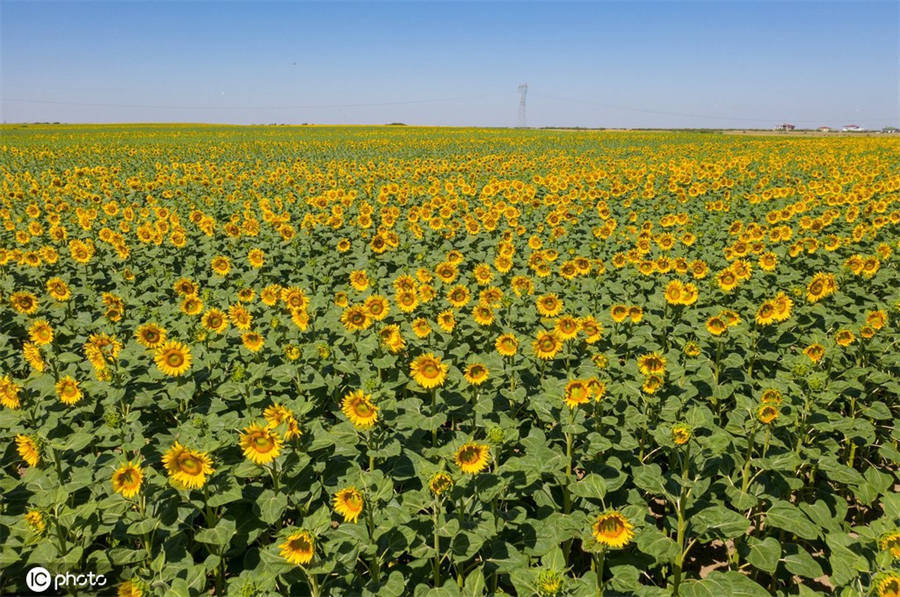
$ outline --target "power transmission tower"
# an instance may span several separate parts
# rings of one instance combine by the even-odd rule
[[[518,91],[520,95],[520,100],[518,112],[518,127],[523,128],[527,127],[526,110],[526,98],[528,87],[527,83],[523,83],[518,86]]]

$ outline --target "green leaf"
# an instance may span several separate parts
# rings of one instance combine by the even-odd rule
[[[786,544],[784,547],[784,554],[781,560],[785,564],[785,568],[793,574],[807,578],[813,579],[821,577],[824,573],[818,562],[801,546],[794,544]]]
[[[281,493],[276,493],[270,490],[265,490],[257,500],[260,513],[260,519],[264,522],[270,525],[274,524],[280,520],[287,506],[287,496]]]
[[[570,490],[572,494],[579,497],[601,499],[606,495],[606,483],[602,476],[592,473],[590,473],[577,482],[573,482],[570,486]]]
[[[750,550],[746,558],[751,565],[770,574],[774,574],[781,556],[781,545],[774,537],[768,537],[761,541],[757,539],[753,538],[750,545]]]
[[[721,505],[716,505],[703,510],[690,517],[695,529],[698,533],[721,538],[734,538],[745,534],[750,525],[749,521],[741,515]]]
[[[818,527],[810,521],[808,517],[797,507],[785,501],[776,500],[771,508],[766,514],[766,524],[787,531],[789,533],[808,540],[813,540],[820,537],[820,533]]]

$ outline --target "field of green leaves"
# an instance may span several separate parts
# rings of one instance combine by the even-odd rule
[[[900,271],[900,141],[885,137],[742,137],[713,134],[348,127],[7,126],[0,129],[0,434],[0,592],[24,592],[28,570],[104,574],[118,595],[551,596],[900,595]]]

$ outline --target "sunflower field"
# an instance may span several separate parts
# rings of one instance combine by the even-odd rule
[[[686,597],[790,595],[900,596],[900,271],[900,141],[885,137],[751,137],[696,133],[441,129],[402,127],[50,126],[4,126],[0,140],[0,431],[0,592],[23,592],[28,569],[106,575],[106,592],[121,595],[432,595],[676,595]]]

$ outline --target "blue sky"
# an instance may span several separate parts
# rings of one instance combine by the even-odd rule
[[[346,123],[513,126],[517,120],[519,83],[528,82],[527,123],[532,126],[675,127],[769,127],[782,121],[804,126],[859,124],[871,128],[900,124],[900,2],[830,2],[430,3],[244,3],[240,2],[70,3],[3,2],[0,6],[0,88],[3,121],[129,122]]]

